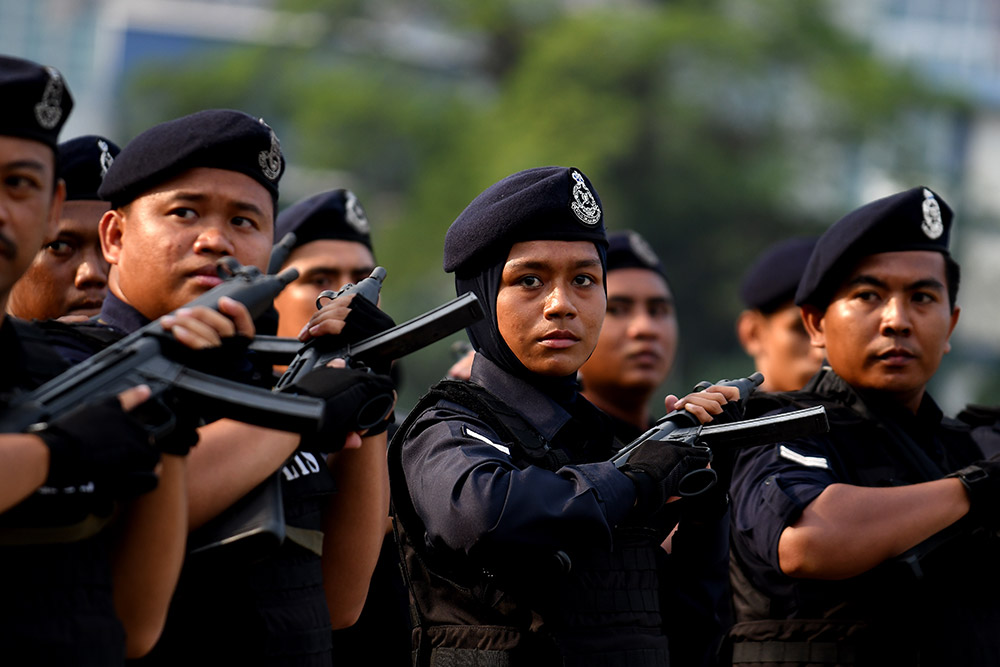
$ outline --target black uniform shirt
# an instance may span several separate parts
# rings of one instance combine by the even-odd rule
[[[737,622],[771,619],[836,619],[897,626],[909,637],[923,641],[921,658],[933,665],[938,657],[964,650],[967,662],[956,658],[954,664],[991,664],[981,660],[982,654],[1000,658],[1000,606],[984,592],[998,589],[993,567],[984,567],[983,556],[996,551],[995,547],[963,532],[921,560],[919,575],[905,559],[893,559],[857,577],[839,581],[789,578],[780,570],[777,547],[783,529],[795,523],[803,511],[829,484],[840,483],[866,487],[899,486],[935,480],[981,457],[965,428],[944,417],[932,399],[926,394],[916,415],[873,394],[861,395],[829,369],[824,369],[796,396],[798,405],[826,404],[832,426],[829,434],[744,451],[737,460],[732,481],[733,515],[732,548],[752,586],[767,598],[766,608],[746,609],[737,604]]]
[[[425,524],[430,542],[463,553],[492,543],[507,545],[514,543],[545,544],[559,547],[582,542],[592,547],[611,544],[613,526],[625,517],[635,501],[634,484],[607,460],[566,466],[555,472],[536,466],[517,465],[500,437],[480,419],[443,404],[426,412],[414,425],[402,449],[403,466],[413,504]],[[475,357],[471,379],[520,412],[550,443],[570,421],[571,413],[527,382],[503,372],[481,354]]]
[[[662,555],[656,531],[638,526],[623,531],[636,497],[633,483],[609,461],[615,444],[608,419],[581,396],[562,403],[525,380],[506,373],[483,355],[477,355],[470,378],[511,408],[551,446],[569,458],[564,465],[527,461],[520,446],[507,442],[474,411],[443,399],[416,417],[400,447],[402,477],[392,477],[394,494],[407,493],[425,532],[418,537],[408,525],[406,539],[421,539],[430,561],[449,564],[458,572],[486,572],[540,613],[546,629],[567,664],[638,665],[665,664],[668,644],[662,629],[657,554]],[[454,631],[487,635],[495,618],[472,604],[445,621],[442,614],[432,622],[459,622]],[[571,567],[559,566],[559,553],[568,556]],[[390,472],[394,469],[396,441],[390,451]],[[471,590],[486,584],[479,578]],[[438,600],[448,600],[448,593],[441,592]]]
[[[111,513],[111,502],[97,494],[94,482],[60,490],[45,487],[0,516],[0,586],[4,601],[0,606],[0,644],[4,664],[115,665],[124,661],[124,631],[114,609],[111,588],[111,558],[109,541],[105,531],[84,539],[25,545],[19,538],[8,544],[6,529],[9,524],[52,531],[55,536],[61,534],[60,527],[70,526],[98,511],[102,517]],[[28,323],[16,322],[8,315],[0,326],[0,350],[3,354],[4,368],[0,382],[0,409],[21,390],[33,389],[63,369],[55,350],[48,347],[43,334]]]
[[[187,558],[171,605],[163,635],[153,651],[137,663],[145,665],[172,664],[217,664],[230,660],[257,664],[308,665],[329,664],[331,645],[329,612],[326,603],[319,556],[286,538],[277,552],[265,554],[240,554],[240,561],[209,552]],[[322,508],[335,486],[322,455],[297,451],[282,467],[278,475],[287,526],[319,531],[322,524]],[[151,321],[130,305],[108,293],[96,323],[122,337],[146,325]],[[71,360],[82,361],[111,341],[105,337],[99,340],[73,335],[59,337],[59,352]]]

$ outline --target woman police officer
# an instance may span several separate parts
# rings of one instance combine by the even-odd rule
[[[600,201],[588,179],[577,168],[549,167],[526,170],[505,178],[480,194],[450,226],[445,241],[445,270],[456,273],[457,292],[473,291],[488,315],[467,330],[476,354],[470,382],[445,381],[435,386],[412,411],[389,447],[390,480],[397,527],[416,623],[414,638],[415,664],[444,665],[663,665],[669,662],[667,640],[661,626],[656,562],[660,541],[673,524],[663,506],[677,494],[677,481],[690,471],[707,466],[708,458],[682,446],[640,447],[620,470],[610,461],[615,443],[608,418],[577,393],[576,372],[596,346],[606,307],[605,280],[606,240]],[[666,410],[684,408],[705,423],[738,393],[731,387],[713,387],[681,399],[666,397]]]

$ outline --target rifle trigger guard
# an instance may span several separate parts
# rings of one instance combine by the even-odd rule
[[[325,304],[321,303],[323,299],[333,300],[342,295],[347,289],[354,287],[354,283],[348,283],[338,290],[323,290],[317,297],[316,302],[316,306],[319,311]]]
[[[690,497],[697,496],[707,491],[716,485],[718,478],[716,471],[711,468],[702,468],[687,473],[680,481],[678,488],[678,495],[685,497]]]
[[[334,300],[339,294],[339,291],[336,292],[332,290],[323,290],[317,297],[315,302],[317,310],[321,310],[324,305],[322,301],[324,299]]]

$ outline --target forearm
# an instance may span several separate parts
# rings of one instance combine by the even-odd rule
[[[185,469],[186,465],[184,457],[164,455],[158,487],[153,491],[139,497],[133,501],[118,528],[119,534],[113,561],[113,591],[116,610],[126,630],[126,652],[128,657],[139,657],[153,648],[162,631],[170,601],[177,583],[184,557],[187,533],[187,501]]]
[[[49,450],[41,439],[34,435],[20,434],[3,434],[0,438],[0,513],[18,504],[43,485],[48,474],[49,460]]]
[[[298,445],[300,437],[296,434],[254,426],[231,420],[220,420],[199,429],[199,444],[191,450],[187,470],[189,527],[192,531],[219,514],[245,495],[270,475],[277,471]]]
[[[799,519],[781,533],[778,546],[779,565],[784,573],[794,577],[822,579],[843,579],[859,575],[916,545],[952,524],[969,511],[969,500],[959,479],[943,479],[909,486],[871,488],[840,484],[831,484],[806,507]]]
[[[337,486],[337,491],[328,505],[324,523],[323,566],[324,585],[333,628],[349,627],[356,621],[365,602],[371,577],[378,559],[384,537],[389,507],[389,491],[386,461],[386,435],[364,438],[361,448],[342,451],[331,457],[331,467]]]

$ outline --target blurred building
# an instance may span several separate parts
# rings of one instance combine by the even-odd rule
[[[910,66],[938,89],[971,100],[961,112],[916,114],[905,120],[921,139],[908,147],[875,140],[861,146],[834,146],[829,156],[813,155],[812,180],[801,183],[802,200],[828,206],[845,202],[857,204],[912,186],[898,174],[919,173],[957,208],[959,219],[954,238],[955,253],[963,265],[962,320],[944,372],[946,410],[951,412],[979,394],[1000,402],[1000,301],[992,286],[1000,284],[1000,166],[994,156],[1000,155],[1000,3],[995,0],[840,0],[828,2],[836,21],[883,58]],[[131,75],[148,65],[219,52],[235,44],[322,46],[329,31],[326,16],[277,12],[275,0],[0,0],[0,51],[54,65],[65,74],[78,104],[64,132],[65,138],[97,131],[125,143],[130,137],[118,136],[120,90]],[[374,51],[436,70],[467,66],[481,56],[474,39],[448,33],[446,28],[412,19],[417,9],[388,0],[371,5],[379,20],[352,18],[337,47],[343,53]],[[351,187],[351,174],[306,174],[291,164],[288,181],[303,192],[286,192],[290,200],[335,182]],[[577,10],[609,0],[564,1]]]
[[[994,0],[843,0],[833,3],[841,26],[871,43],[876,52],[890,60],[914,65],[941,90],[956,92],[972,100],[967,112],[951,118],[926,119],[925,133],[940,140],[931,143],[944,180],[938,187],[956,207],[957,217],[953,247],[964,269],[960,299],[963,310],[946,376],[947,392],[938,391],[951,411],[976,398],[1000,403],[1000,300],[995,289],[1000,283],[1000,52],[1000,4]],[[874,173],[870,183],[879,183],[878,175]]]

